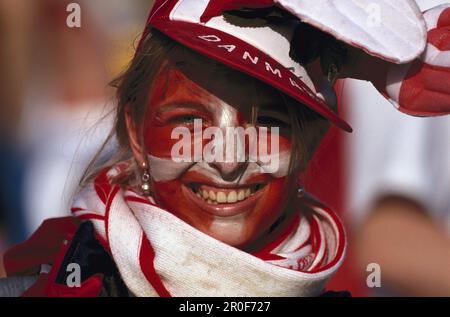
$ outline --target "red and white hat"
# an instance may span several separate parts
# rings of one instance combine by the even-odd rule
[[[334,36],[338,40],[362,49],[369,54],[396,63],[406,63],[416,58],[424,51],[426,44],[426,28],[420,11],[413,0],[380,1],[364,0],[234,0],[229,1],[215,0],[157,0],[149,16],[148,24],[180,43],[206,56],[254,77],[284,92],[323,116],[339,127],[347,131],[352,131],[351,127],[331,109],[303,66],[291,57],[291,46],[296,28],[301,21]],[[279,19],[274,23],[267,19],[256,18],[250,19],[231,19],[223,13],[230,10],[270,8],[276,6],[293,17]],[[378,25],[372,27],[367,24],[375,13],[369,10],[372,3],[376,3],[372,10],[380,10],[384,13]]]

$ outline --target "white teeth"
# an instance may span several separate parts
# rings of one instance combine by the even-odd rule
[[[227,199],[227,203],[233,203],[237,202],[237,195],[236,191],[231,191],[228,195]]]
[[[227,197],[225,193],[223,192],[218,192],[217,195],[217,202],[220,203],[226,203],[227,201]]]
[[[245,199],[246,198],[245,196],[245,192],[244,190],[240,190],[237,197],[238,201],[241,201]]]
[[[255,194],[254,189],[250,188],[246,188],[248,189],[232,190],[228,193],[222,192],[216,192],[212,190],[207,190],[199,189],[196,193],[197,197],[203,199],[206,203],[211,204],[216,204],[235,203],[239,201],[242,201],[254,195]]]

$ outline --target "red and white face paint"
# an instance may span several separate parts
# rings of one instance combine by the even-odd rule
[[[171,62],[163,65],[153,84],[150,95],[145,127],[145,143],[147,149],[155,199],[161,206],[199,230],[225,243],[242,248],[247,248],[254,242],[261,238],[284,213],[289,191],[286,182],[288,174],[291,149],[289,118],[280,95],[275,89],[255,81],[246,76],[213,63],[205,63],[204,58],[189,55],[188,63],[184,61]],[[257,129],[260,125],[268,128],[267,142],[258,142],[258,153],[267,153],[271,157],[276,157],[278,161],[275,169],[266,169],[262,160],[255,159],[242,162],[237,159],[243,153],[237,153],[232,160],[209,161],[197,158],[189,163],[173,159],[173,149],[179,140],[173,137],[173,130],[183,128],[191,130],[192,153],[197,148],[204,148],[210,141],[201,136],[208,128],[215,127],[221,131],[231,128],[247,128],[251,126],[252,118],[252,107],[256,102],[258,107]],[[277,146],[273,146],[273,138],[270,137],[271,127],[278,127],[280,132],[277,136]],[[223,144],[226,153],[228,143]],[[198,122],[202,124],[199,130]],[[248,152],[248,146],[243,149]],[[248,158],[250,153],[244,153]]]

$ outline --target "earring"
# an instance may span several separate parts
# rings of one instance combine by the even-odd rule
[[[305,192],[304,188],[300,187],[298,190],[297,195],[298,198],[303,198],[305,194]]]
[[[151,187],[150,184],[150,176],[147,165],[146,163],[142,163],[142,167],[144,171],[141,177],[141,190],[144,196],[150,196],[151,193],[150,192]]]

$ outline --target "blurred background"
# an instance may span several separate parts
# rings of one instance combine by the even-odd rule
[[[114,100],[114,90],[107,85],[125,69],[132,55],[153,1],[93,0],[68,1],[64,0],[0,0],[0,212],[0,254],[12,244],[25,240],[46,218],[60,216],[68,214],[70,202],[85,168],[96,153],[110,130],[112,122],[110,114]],[[66,10],[70,3],[79,4],[81,27],[69,28],[66,21],[71,12]]]
[[[32,0],[0,0],[0,255],[10,246],[26,239],[46,218],[68,215],[70,202],[82,173],[103,142],[112,125],[111,109],[114,105],[114,90],[107,85],[125,69],[132,55],[153,1],[147,0]],[[356,131],[350,136],[333,128],[323,141],[304,178],[306,188],[338,212],[346,224],[350,246],[343,266],[328,288],[336,290],[350,290],[354,296],[450,296],[450,118],[424,119],[409,118],[399,113],[366,83],[352,80],[338,82],[337,88],[342,111]],[[69,28],[66,23],[68,3],[79,3],[81,10],[81,28]],[[366,282],[371,272],[367,267],[372,263],[379,264],[381,287],[373,287]],[[417,0],[422,10],[450,1]],[[0,277],[4,274],[0,264]]]

